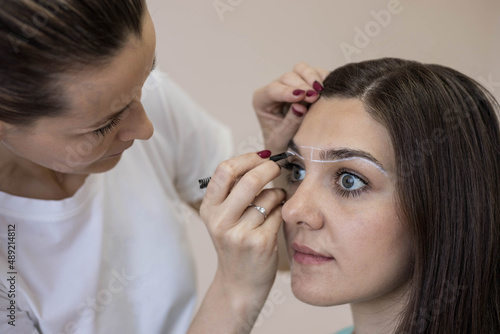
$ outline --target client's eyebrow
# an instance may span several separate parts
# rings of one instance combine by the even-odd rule
[[[328,150],[319,149],[319,159],[326,162],[330,161],[354,158],[363,158],[368,160],[372,162],[384,172],[387,173],[387,172],[381,163],[374,157],[369,153],[365,151],[361,150],[346,148],[340,148],[336,149],[326,149]],[[294,142],[293,139],[289,141],[288,147],[302,156],[300,149]]]

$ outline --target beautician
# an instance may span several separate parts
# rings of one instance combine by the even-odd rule
[[[156,41],[152,20],[143,0],[102,1],[98,0],[6,0],[0,11],[0,333],[122,333],[186,333],[191,321],[195,304],[195,274],[180,205],[184,201],[196,207],[202,194],[197,188],[197,179],[212,173],[218,163],[231,155],[230,132],[199,107],[170,78],[154,70]],[[306,110],[302,104],[294,104],[285,119],[277,113],[283,102],[316,101],[322,79],[319,72],[302,63],[279,82],[255,93],[254,106],[266,135],[287,142],[295,132]],[[197,317],[190,333],[203,333],[204,324],[214,317]],[[202,311],[204,315],[216,312],[223,320],[231,319],[232,313],[221,308]],[[224,300],[211,294],[207,304],[212,305]],[[260,153],[259,159],[269,156],[266,150]]]

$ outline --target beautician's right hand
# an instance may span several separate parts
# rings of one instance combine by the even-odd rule
[[[250,153],[225,161],[218,166],[208,186],[201,206],[200,213],[214,244],[218,257],[218,266],[215,281],[219,281],[232,296],[239,296],[242,300],[247,299],[256,307],[264,303],[274,281],[277,269],[278,257],[277,234],[282,221],[281,214],[281,205],[285,198],[285,192],[281,189],[268,189],[262,190],[266,185],[280,174],[280,167],[274,162],[266,159],[270,156],[270,151],[263,151],[258,153]],[[249,204],[265,208],[266,216],[255,208]]]

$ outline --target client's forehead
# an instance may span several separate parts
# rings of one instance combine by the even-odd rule
[[[383,125],[373,119],[365,110],[361,101],[357,99],[334,98],[329,100],[322,98],[311,106],[291,144],[291,149],[299,149],[299,154],[304,158],[308,155],[318,161],[327,161],[357,157],[367,159],[377,164],[387,171],[395,171],[395,157],[389,133]]]
[[[344,148],[324,148],[305,146],[297,146],[293,140],[290,140],[288,147],[288,152],[290,155],[303,160],[316,163],[335,163],[349,161],[356,161],[357,163],[361,163],[365,165],[369,165],[387,176],[389,174],[381,162],[368,152],[354,149]]]

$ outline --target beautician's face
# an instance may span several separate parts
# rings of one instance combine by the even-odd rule
[[[410,237],[396,213],[394,176],[395,168],[394,153],[388,132],[382,125],[371,118],[359,100],[334,98],[329,100],[321,99],[312,106],[294,139],[295,149],[305,158],[291,157],[288,166],[291,170],[287,201],[282,208],[287,245],[291,266],[292,288],[296,297],[307,303],[324,306],[367,301],[390,296],[397,298],[397,291],[408,282],[411,266]],[[329,160],[330,162],[310,161],[309,146],[327,151],[334,150],[328,154],[316,154],[319,150],[315,149],[314,160]],[[345,149],[343,158],[352,157],[338,162],[333,162],[339,149]]]
[[[105,171],[114,167],[120,159],[122,152],[132,146],[135,139],[149,139],[154,131],[140,100],[142,87],[152,68],[155,53],[156,39],[153,24],[148,13],[144,21],[142,38],[131,37],[123,50],[103,69],[91,70],[71,76],[64,85],[70,105],[69,109],[63,116],[52,118],[43,118],[27,128],[14,128],[7,131],[2,142],[16,155],[41,166],[64,173],[85,174]]]

